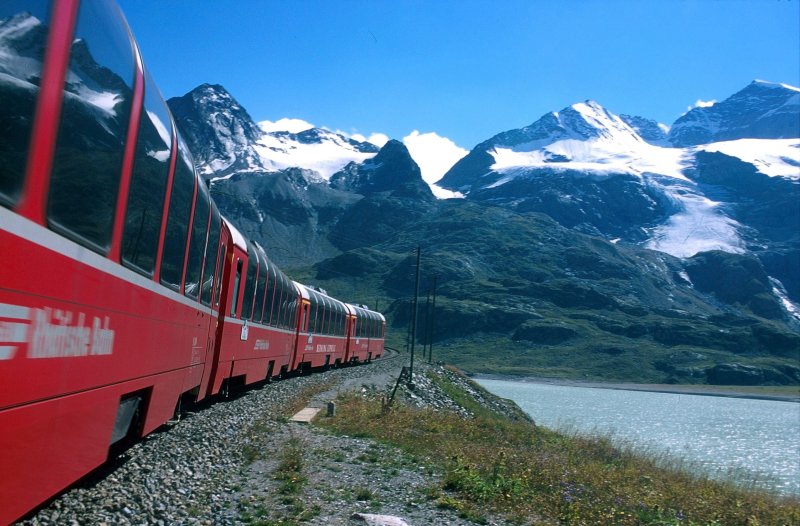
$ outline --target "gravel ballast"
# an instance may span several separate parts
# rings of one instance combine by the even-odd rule
[[[267,384],[193,412],[143,439],[99,472],[68,491],[22,523],[27,525],[100,524],[164,525],[187,524],[295,524],[363,524],[385,515],[412,525],[466,525],[474,523],[458,517],[453,510],[439,508],[426,495],[426,489],[438,484],[441,474],[400,450],[362,438],[334,436],[315,426],[291,422],[286,415],[302,392],[314,389],[320,391],[308,405],[323,408],[343,390],[391,392],[406,360],[396,354],[364,365],[333,370]],[[415,374],[415,389],[409,392],[402,383],[397,396],[414,405],[454,410],[469,418],[469,412],[458,406],[421,374]],[[275,474],[290,442],[296,445],[303,459],[303,487],[288,495]],[[417,372],[426,367],[434,374],[446,374],[470,389],[478,400],[496,410],[503,410],[503,403],[485,398],[462,378],[438,366],[417,365]],[[490,518],[488,524],[506,524]]]

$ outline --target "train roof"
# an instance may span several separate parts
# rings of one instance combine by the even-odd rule
[[[234,244],[245,250],[247,249],[247,243],[245,238],[233,224],[226,218],[222,215],[222,219],[225,225],[227,226],[231,233]]]
[[[367,317],[380,319],[383,322],[385,322],[385,317],[380,312],[374,311],[365,306],[346,303],[345,304],[348,310],[351,314],[356,315],[359,311],[366,314]]]
[[[303,299],[310,299],[312,295],[316,295],[321,296],[337,304],[341,305],[344,309],[349,311],[347,304],[327,294],[326,292],[309,285],[305,285],[295,281],[293,281],[294,284],[299,291]]]

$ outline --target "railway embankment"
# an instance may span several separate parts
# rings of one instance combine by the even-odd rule
[[[563,436],[537,426],[512,403],[494,397],[459,374],[444,367],[417,363],[411,389],[406,375],[398,381],[407,357],[394,356],[365,365],[283,380],[246,391],[188,414],[128,450],[107,469],[73,488],[24,522],[37,525],[86,524],[318,525],[357,524],[392,526],[415,525],[608,524],[791,524],[800,522],[800,501],[711,481],[662,464],[664,459],[647,459],[613,446],[606,440]],[[323,409],[310,425],[293,422],[289,417],[307,405]],[[326,416],[327,403],[336,399],[336,416]]]
[[[468,520],[460,519],[455,511],[441,508],[426,497],[427,490],[438,484],[443,474],[414,456],[364,437],[334,434],[319,426],[294,423],[289,417],[305,405],[322,406],[344,392],[389,397],[406,362],[406,357],[396,355],[367,364],[269,383],[191,411],[138,443],[22,522],[27,525],[129,524],[133,525],[218,524],[358,524],[360,514],[388,514],[406,518],[409,524],[473,524]],[[422,374],[415,374],[415,389],[410,391],[405,378],[396,390],[395,403],[468,413]],[[293,456],[297,470],[286,472]],[[417,364],[418,373],[430,366]]]

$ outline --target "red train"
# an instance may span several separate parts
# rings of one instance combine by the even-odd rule
[[[106,461],[110,447],[124,438],[146,435],[172,418],[181,399],[199,400],[219,392],[227,383],[249,384],[296,371],[368,360],[382,356],[385,321],[381,314],[336,300],[320,291],[291,281],[270,261],[262,247],[245,239],[217,210],[157,88],[144,67],[135,42],[120,10],[111,0],[14,0],[0,3],[0,525],[14,521]]]

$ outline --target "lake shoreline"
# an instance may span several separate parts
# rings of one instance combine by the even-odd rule
[[[522,377],[493,374],[486,374],[476,373],[468,375],[474,380],[487,379],[526,383],[534,383],[589,388],[636,391],[721,397],[793,402],[800,403],[800,392],[793,394],[761,393],[748,391],[749,386],[728,386],[681,384],[658,384],[611,382],[602,382],[562,378],[526,376]]]

